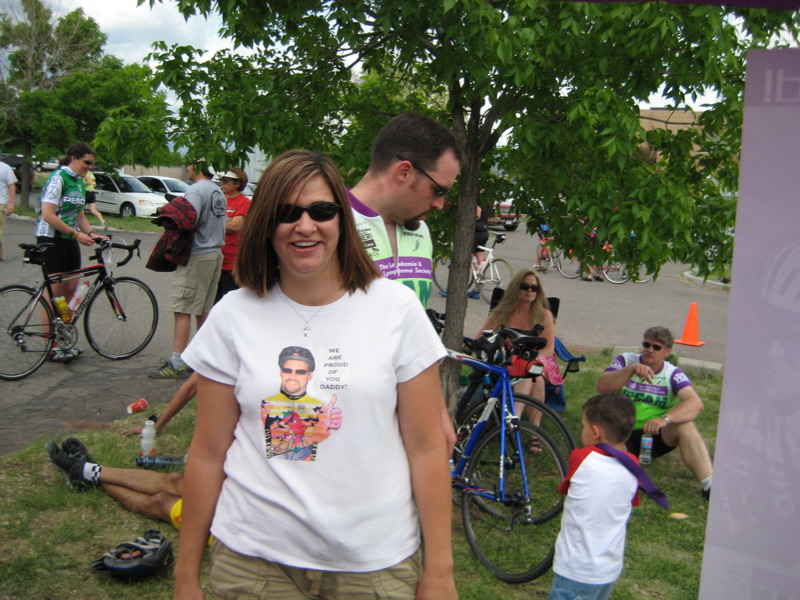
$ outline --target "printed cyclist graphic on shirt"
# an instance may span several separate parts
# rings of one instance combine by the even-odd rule
[[[281,386],[280,393],[262,400],[261,407],[261,419],[265,434],[267,458],[302,461],[315,461],[318,444],[326,439],[341,426],[342,412],[336,405],[337,398],[334,394],[329,403],[325,404],[307,394],[307,387],[316,367],[314,357],[308,349],[297,346],[290,346],[282,350],[279,356]]]

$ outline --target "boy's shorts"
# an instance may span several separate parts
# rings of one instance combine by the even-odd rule
[[[215,300],[222,262],[222,252],[216,251],[192,256],[187,266],[179,265],[175,271],[169,299],[168,310],[175,313],[184,313],[194,315],[202,315],[208,313],[211,309]]]

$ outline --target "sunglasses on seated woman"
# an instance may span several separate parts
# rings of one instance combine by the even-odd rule
[[[524,283],[524,282],[520,284],[519,288],[524,291],[528,291],[537,292],[539,291],[539,286],[536,284],[532,284]]]
[[[278,218],[281,223],[293,223],[299,220],[304,212],[308,212],[310,218],[316,222],[324,222],[332,220],[341,210],[341,205],[330,202],[316,202],[307,206],[303,206],[296,204],[286,204],[281,207]]]

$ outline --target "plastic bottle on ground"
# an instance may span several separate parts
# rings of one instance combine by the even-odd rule
[[[642,466],[647,465],[651,462],[652,456],[653,436],[649,434],[644,434],[641,439],[640,446],[639,461]]]
[[[145,421],[141,436],[140,455],[142,457],[149,456],[154,457],[156,456],[155,441],[156,430],[155,429],[155,423],[150,420]]]

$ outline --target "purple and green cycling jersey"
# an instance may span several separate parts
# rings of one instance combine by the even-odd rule
[[[673,408],[678,403],[677,392],[685,387],[691,386],[691,382],[687,375],[676,366],[666,361],[660,370],[654,374],[652,382],[648,383],[635,374],[621,391],[634,402],[637,417],[634,429],[642,429],[645,422],[659,416]],[[617,356],[607,368],[606,372],[617,371],[629,365],[641,363],[641,354],[624,353]]]
[[[425,307],[430,296],[432,280],[432,242],[426,222],[422,221],[418,229],[413,231],[396,224],[397,257],[393,254],[385,223],[379,214],[362,203],[348,191],[358,233],[370,258],[375,262],[384,277],[399,281],[413,290]]]

